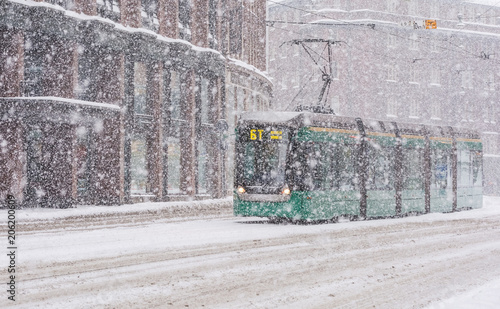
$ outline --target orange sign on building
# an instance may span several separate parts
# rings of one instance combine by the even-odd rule
[[[437,25],[436,20],[425,20],[425,28],[428,29],[437,29]]]

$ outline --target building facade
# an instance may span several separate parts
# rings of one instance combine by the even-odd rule
[[[484,194],[500,194],[500,93],[500,60],[498,53],[500,46],[500,8],[489,6],[470,1],[387,0],[371,1],[364,0],[346,1],[342,0],[330,1],[323,0],[299,1],[285,1],[268,5],[268,31],[269,41],[268,73],[274,85],[274,97],[273,106],[282,110],[293,110],[298,106],[314,105],[319,104],[332,109],[339,115],[445,126],[457,126],[475,129],[482,134],[485,181]],[[330,80],[320,103],[319,97],[325,80]]]
[[[3,202],[10,193],[25,207],[71,207],[78,204],[110,205],[149,200],[154,201],[218,198],[226,195],[229,157],[226,144],[231,142],[225,123],[234,123],[234,115],[245,109],[266,110],[269,106],[272,85],[265,75],[265,1],[237,0],[48,0],[44,2],[7,0],[0,3],[0,197]],[[246,104],[238,105],[242,98]]]

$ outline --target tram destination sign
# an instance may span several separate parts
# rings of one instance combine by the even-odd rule
[[[243,132],[242,136],[245,140],[250,141],[279,142],[287,139],[287,135],[285,129],[281,127],[253,127],[251,126],[246,128]]]

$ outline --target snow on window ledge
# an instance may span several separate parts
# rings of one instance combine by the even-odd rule
[[[64,98],[60,97],[54,97],[49,96],[45,97],[0,97],[0,102],[5,101],[18,101],[22,100],[37,101],[40,103],[50,102],[50,101],[63,103],[67,103],[75,105],[83,106],[96,107],[100,108],[120,110],[121,109],[119,105],[112,104],[108,103],[103,103],[95,102]]]

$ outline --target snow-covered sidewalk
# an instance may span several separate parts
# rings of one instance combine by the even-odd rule
[[[77,219],[88,219],[94,220],[100,218],[110,218],[112,217],[153,215],[157,218],[184,218],[202,217],[206,216],[207,218],[232,215],[232,197],[227,197],[223,199],[195,200],[191,201],[171,202],[150,202],[112,206],[91,206],[85,205],[67,209],[41,208],[27,208],[17,210],[16,217],[19,222],[26,222],[52,220]],[[1,216],[0,222],[4,222],[8,218]]]

